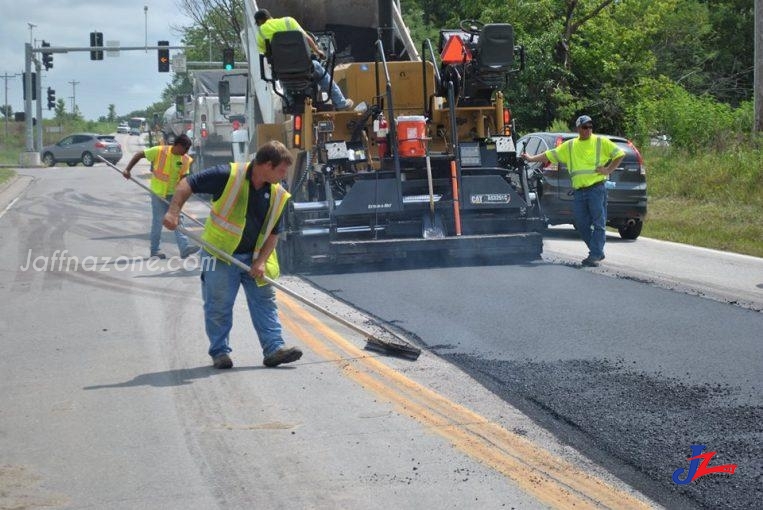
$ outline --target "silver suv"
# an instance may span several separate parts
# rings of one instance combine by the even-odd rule
[[[42,161],[47,166],[53,166],[59,162],[65,162],[70,166],[74,166],[81,162],[85,166],[92,166],[96,161],[98,154],[115,165],[122,157],[121,145],[114,139],[113,135],[102,135],[90,133],[75,133],[64,138],[54,145],[44,147],[41,152]]]

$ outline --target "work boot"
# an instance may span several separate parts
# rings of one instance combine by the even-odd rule
[[[233,364],[232,360],[228,354],[222,354],[213,358],[213,364],[214,368],[219,369],[228,369],[232,368]]]
[[[354,105],[354,101],[351,99],[347,98],[345,102],[345,105],[341,107],[337,107],[336,109],[342,111],[350,110],[352,109]]]
[[[293,362],[299,360],[303,353],[299,348],[293,347],[281,347],[272,354],[264,358],[263,364],[268,367],[274,367],[281,364]]]
[[[162,259],[166,259],[166,255],[162,252],[160,251],[155,252],[151,253],[150,258]]]
[[[581,264],[586,267],[597,267],[599,266],[601,261],[605,258],[604,256],[598,257],[594,257],[589,255],[589,256],[582,261]]]
[[[200,246],[188,246],[180,255],[182,259],[185,259],[192,255],[200,250]]]

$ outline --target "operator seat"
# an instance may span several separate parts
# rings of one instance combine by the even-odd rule
[[[279,81],[285,93],[281,95],[285,102],[284,109],[285,113],[300,113],[304,108],[304,99],[308,97],[312,98],[314,103],[319,103],[319,87],[313,77],[313,62],[311,58],[311,51],[303,33],[298,30],[277,32],[273,35],[272,40],[266,43],[266,52],[271,65],[272,78]]]
[[[514,34],[512,25],[503,23],[485,24],[480,31],[474,54],[474,58],[467,72],[466,87],[465,93],[466,97],[485,100],[489,102],[492,91],[503,88],[514,62]]]

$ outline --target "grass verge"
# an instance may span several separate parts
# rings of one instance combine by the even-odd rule
[[[0,168],[0,186],[13,177],[16,173],[16,172],[10,169],[4,168]]]

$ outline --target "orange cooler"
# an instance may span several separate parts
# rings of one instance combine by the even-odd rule
[[[401,116],[396,118],[397,126],[397,134],[399,146],[399,153],[401,157],[426,157],[426,118],[423,116]]]

